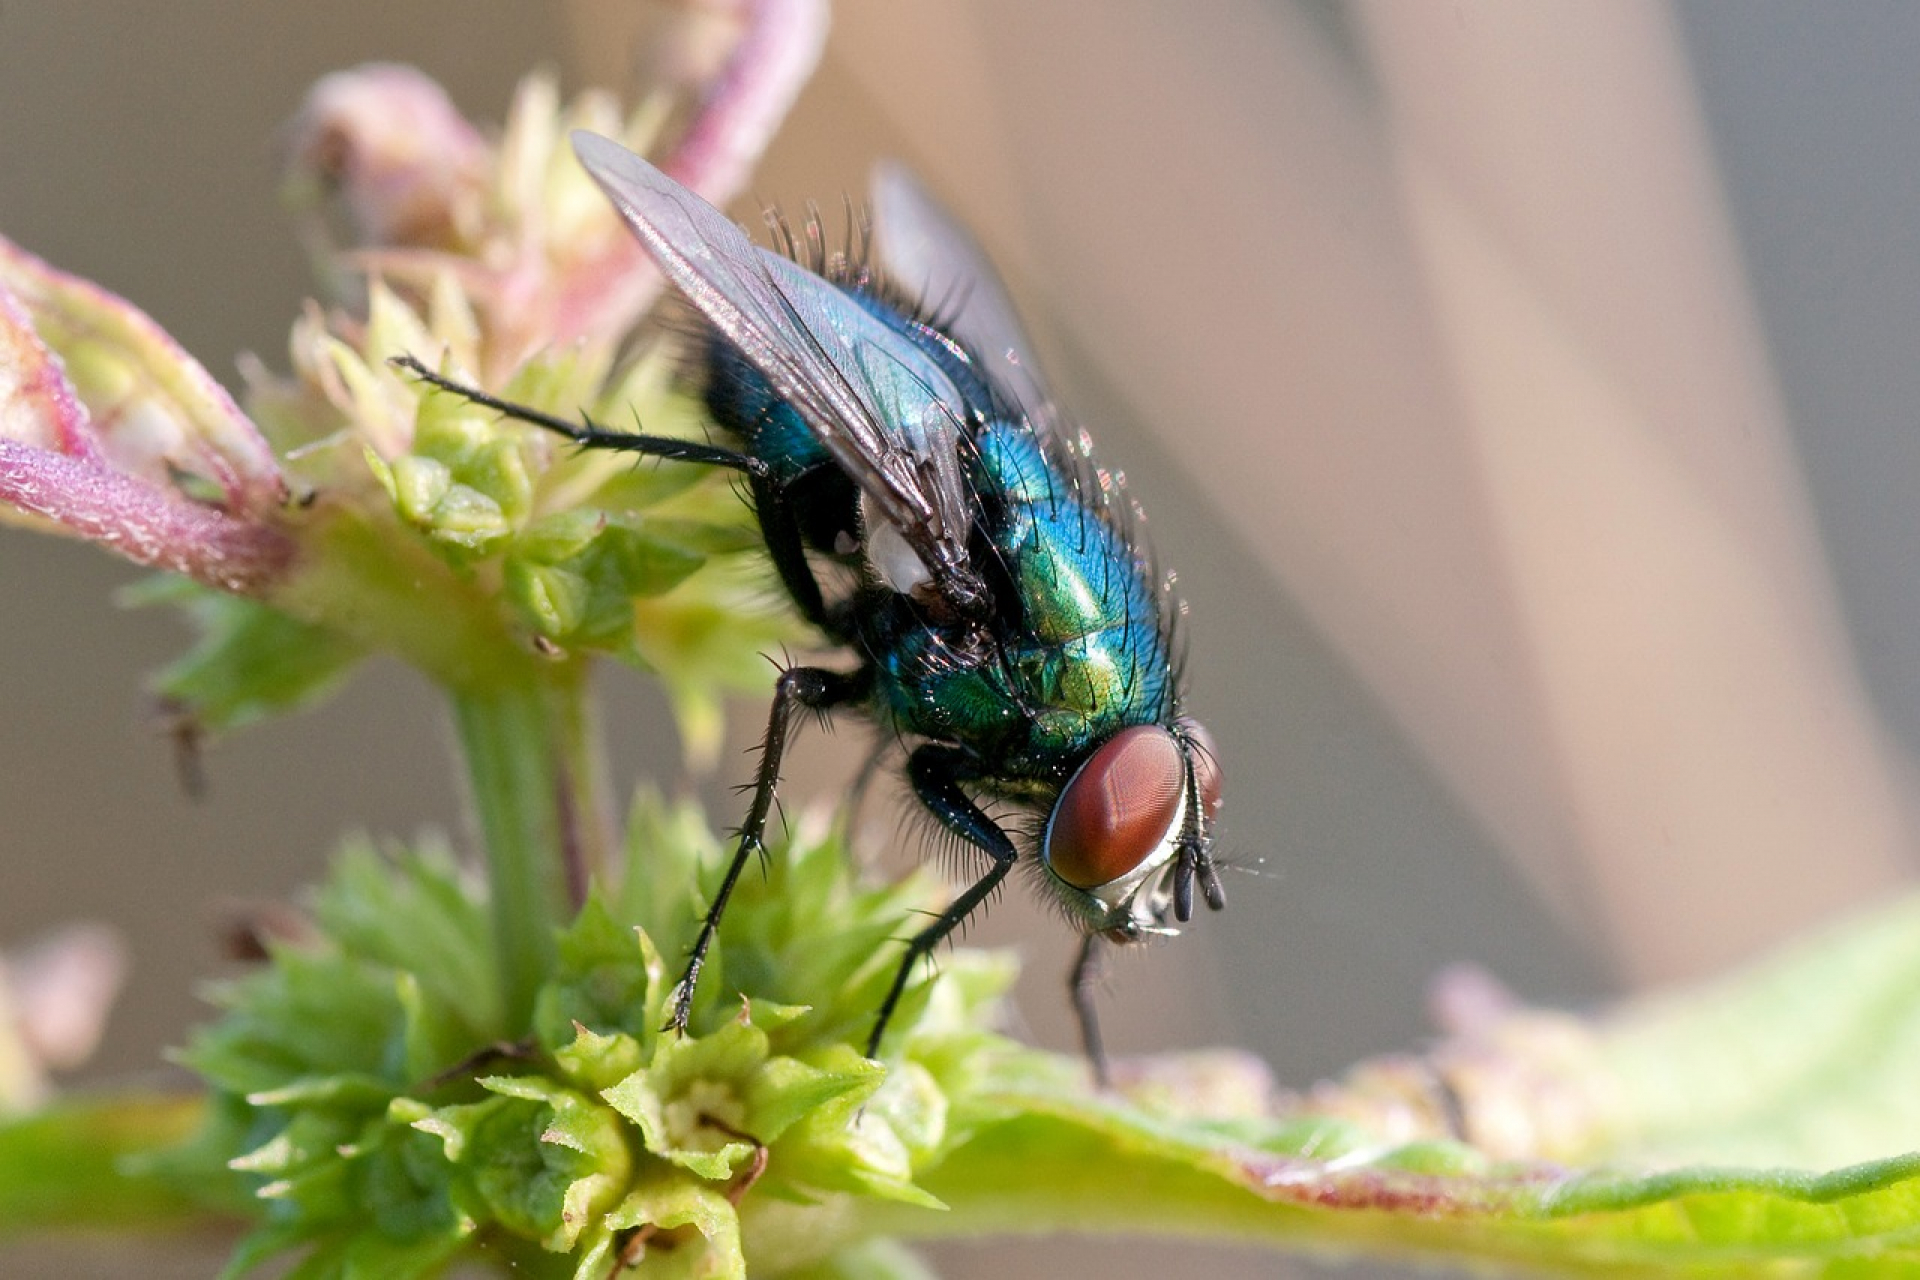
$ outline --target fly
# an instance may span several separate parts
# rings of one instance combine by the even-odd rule
[[[907,745],[907,783],[932,819],[985,857],[982,874],[910,940],[868,1039],[868,1056],[877,1056],[888,1023],[919,964],[1021,865],[1084,937],[1069,983],[1085,1050],[1100,1081],[1107,1078],[1092,992],[1101,946],[1175,934],[1193,915],[1194,888],[1217,911],[1225,901],[1210,849],[1222,778],[1209,735],[1185,713],[1167,592],[1135,545],[1109,476],[1093,467],[1085,434],[1064,430],[1006,294],[976,245],[901,168],[884,166],[874,178],[872,251],[800,261],[757,247],[722,213],[615,142],[577,131],[574,150],[659,265],[707,321],[705,401],[733,447],[599,429],[554,418],[449,381],[408,357],[398,362],[425,381],[592,447],[705,463],[743,475],[773,566],[799,613],[857,664],[850,671],[794,666],[779,675],[747,818],[674,993],[668,1029],[685,1029],[701,969],[737,879],[761,846],[796,711],[858,711]],[[982,805],[1029,816],[1011,830]]]

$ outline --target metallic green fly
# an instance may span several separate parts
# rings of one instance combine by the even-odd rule
[[[1185,711],[1169,590],[1130,536],[1131,511],[1109,474],[1094,466],[1085,432],[1068,430],[1039,376],[1006,294],[975,244],[902,169],[882,168],[874,182],[872,242],[832,256],[814,246],[806,263],[757,247],[725,216],[638,157],[604,138],[576,132],[574,149],[663,270],[708,322],[702,357],[707,408],[731,439],[726,446],[605,430],[532,413],[403,362],[420,377],[595,448],[707,463],[744,476],[773,565],[799,613],[854,661],[852,670],[791,666],[779,675],[749,813],[674,994],[670,1027],[685,1028],[699,974],[735,882],[761,843],[797,711],[858,710],[905,748],[905,778],[928,815],[985,859],[979,877],[911,938],[869,1037],[873,1056],[917,966],[1021,865],[1085,938],[1069,982],[1085,1048],[1099,1079],[1107,1074],[1091,993],[1101,945],[1175,934],[1192,916],[1195,887],[1214,910],[1225,901],[1211,851],[1222,777],[1209,735]]]

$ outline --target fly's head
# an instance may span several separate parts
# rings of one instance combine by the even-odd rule
[[[1095,749],[1062,789],[1047,818],[1039,858],[1060,898],[1087,930],[1119,943],[1173,935],[1192,916],[1195,883],[1211,909],[1223,908],[1224,897],[1211,854],[1211,827],[1221,802],[1221,773],[1210,735],[1196,722],[1183,717],[1168,725],[1135,725],[1119,731]]]

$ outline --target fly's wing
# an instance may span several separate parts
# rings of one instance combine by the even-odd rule
[[[1012,393],[1018,405],[1042,431],[1051,429],[1052,403],[1032,355],[1032,349],[998,276],[971,234],[955,222],[903,165],[888,162],[876,167],[871,186],[877,257],[887,276],[941,318],[943,328],[980,361],[988,378]]]
[[[842,291],[787,259],[755,246],[731,220],[639,157],[606,138],[576,131],[571,137],[576,154],[674,284],[799,413],[841,467],[859,484],[872,510],[896,530],[927,571],[932,589],[959,615],[977,616],[985,603],[986,588],[968,562],[967,547],[972,511],[960,468],[962,397],[931,358],[847,298]]]

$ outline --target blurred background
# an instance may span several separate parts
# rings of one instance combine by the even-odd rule
[[[1778,2],[1378,5],[1235,0],[1179,7],[1134,0],[841,0],[824,63],[754,180],[758,198],[833,208],[880,154],[909,160],[1002,264],[1060,394],[1129,479],[1190,605],[1192,699],[1227,761],[1223,848],[1253,873],[1230,878],[1228,912],[1116,966],[1103,1007],[1119,1053],[1239,1042],[1297,1086],[1428,1036],[1424,983],[1443,964],[1478,962],[1531,1002],[1578,1005],[1711,972],[1909,880],[1914,866],[1912,749],[1920,742],[1920,564],[1910,552],[1920,396],[1920,8],[1859,2],[1837,11]],[[222,377],[243,349],[281,366],[287,326],[308,289],[302,252],[277,205],[276,132],[320,74],[370,59],[416,63],[476,119],[496,121],[528,68],[557,67],[567,88],[630,84],[649,0],[289,5],[9,0],[0,9],[0,233],[142,305]],[[349,827],[398,836],[459,821],[446,731],[431,691],[394,663],[375,663],[329,706],[213,747],[205,799],[188,800],[140,680],[187,639],[171,614],[116,610],[111,593],[141,574],[83,545],[7,532],[0,552],[0,946],[73,918],[109,920],[130,940],[136,969],[90,1079],[148,1073],[193,1020],[232,904],[297,894]],[[1022,1033],[1061,1048],[1074,1039],[1061,988],[1073,941],[1016,891],[972,935],[1028,956]],[[943,1274],[1044,1274],[1065,1266],[1135,1277],[1202,1265],[1192,1247],[1058,1243],[946,1247]],[[602,673],[618,777],[677,777],[665,706],[634,671]],[[1216,1250],[1206,1275],[1316,1274],[1315,1266]],[[724,824],[742,761],[702,784]],[[795,784],[832,796],[853,767],[826,764]],[[742,703],[740,743],[757,735],[764,707]]]

